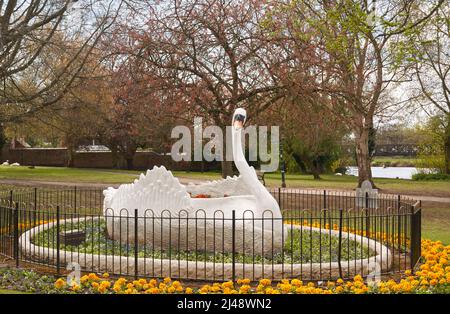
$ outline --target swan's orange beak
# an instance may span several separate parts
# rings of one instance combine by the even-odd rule
[[[235,129],[238,129],[243,128],[246,118],[245,114],[237,113],[236,112],[233,118],[233,125]]]
[[[243,122],[238,120],[236,120],[235,119],[234,124],[233,126],[237,129],[243,128]]]

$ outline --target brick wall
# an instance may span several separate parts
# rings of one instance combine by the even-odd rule
[[[8,160],[10,163],[17,162],[23,165],[46,166],[66,166],[68,157],[67,150],[63,148],[37,149],[12,149],[3,147],[1,158],[1,162]],[[220,164],[217,162],[202,162],[174,162],[170,156],[165,156],[150,152],[136,152],[133,163],[135,169],[143,170],[162,165],[171,170],[190,171],[201,171],[216,170],[220,170]],[[81,168],[113,168],[112,152],[79,152],[74,154],[74,167]]]

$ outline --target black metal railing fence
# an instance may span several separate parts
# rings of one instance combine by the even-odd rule
[[[358,273],[365,277],[375,273],[380,275],[400,272],[415,266],[420,257],[421,204],[413,200],[391,195],[379,195],[373,199],[368,196],[358,197],[353,193],[309,190],[304,191],[278,188],[270,190],[283,212],[283,218],[274,218],[269,213],[262,217],[255,217],[251,212],[234,211],[226,213],[218,209],[208,216],[204,211],[175,215],[169,211],[155,213],[149,209],[142,214],[133,209],[123,209],[119,212],[103,211],[103,194],[101,189],[82,189],[74,187],[69,189],[30,189],[0,192],[0,254],[14,260],[17,266],[23,262],[32,263],[52,267],[61,273],[69,263],[78,263],[84,271],[102,272],[106,271],[114,275],[152,277],[167,277],[200,280],[226,280],[246,277],[255,280],[263,277],[272,279],[293,278],[318,281],[352,277]],[[74,230],[78,231],[86,238],[78,246],[66,242],[65,233]],[[276,233],[276,226],[283,226],[284,232]]]

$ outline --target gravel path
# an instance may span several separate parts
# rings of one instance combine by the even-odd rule
[[[68,182],[46,181],[33,181],[29,180],[9,179],[0,179],[0,184],[12,185],[21,186],[40,186],[44,187],[55,186],[72,186],[92,188],[106,188],[111,186],[116,187],[120,185],[119,183],[115,184],[92,183]],[[402,194],[402,196],[408,197],[414,199],[430,202],[446,203],[450,203],[450,197],[442,197],[422,195],[412,195]],[[181,177],[179,179],[182,184],[194,183],[196,184],[201,183],[206,181],[199,179],[185,178]],[[308,193],[313,193],[313,191],[318,193],[322,193],[321,190],[304,188],[306,189],[289,189],[288,187],[287,191],[291,192],[289,193],[295,192],[299,193],[308,191]],[[334,191],[339,192],[348,191],[350,190],[326,190],[329,191]]]

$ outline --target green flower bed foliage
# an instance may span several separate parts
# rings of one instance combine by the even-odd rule
[[[236,263],[254,263],[258,264],[265,263],[289,263],[334,262],[338,261],[339,251],[339,239],[326,233],[321,233],[304,228],[302,232],[298,230],[291,230],[286,240],[283,253],[274,254],[273,258],[254,254],[236,254]],[[68,223],[61,226],[61,230],[86,230],[86,241],[78,246],[60,244],[61,250],[90,254],[113,255],[134,257],[134,246],[120,243],[107,237],[105,220],[101,219],[96,221],[86,221],[75,223]],[[232,254],[220,252],[220,247],[215,253],[196,251],[177,251],[175,247],[172,251],[153,250],[148,247],[141,245],[138,249],[139,257],[153,259],[165,259],[197,261],[205,262],[232,263]],[[341,247],[341,260],[344,261],[369,257],[374,255],[373,251],[355,241],[350,240],[343,236]],[[32,239],[34,244],[45,247],[56,248],[56,226],[40,233]]]
[[[52,276],[42,275],[30,270],[10,269],[6,268],[4,269],[0,269],[0,289],[5,289],[9,290],[22,291],[26,292],[43,294],[54,293],[62,293],[54,287],[55,278]]]
[[[417,173],[412,176],[412,179],[418,181],[434,181],[439,180],[450,181],[450,176],[449,174],[437,173]]]

